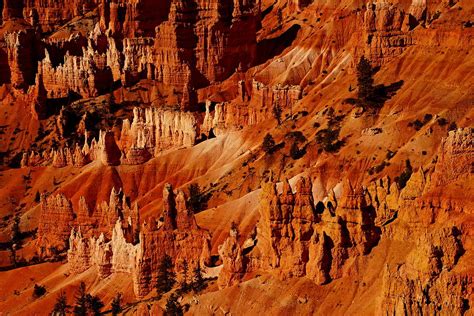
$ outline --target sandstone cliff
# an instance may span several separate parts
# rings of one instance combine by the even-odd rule
[[[126,156],[130,164],[134,164],[132,157],[138,149],[143,150],[145,155],[154,156],[167,149],[193,146],[196,142],[199,132],[196,118],[193,113],[154,108],[148,108],[144,109],[134,108],[133,115],[133,119],[131,125],[129,120],[124,120],[120,138],[120,145]]]
[[[377,305],[377,313],[404,314],[431,313],[462,314],[468,311],[473,279],[467,263],[461,260],[465,254],[465,245],[470,234],[468,226],[462,223],[465,216],[470,214],[472,203],[460,197],[440,193],[443,187],[461,180],[461,175],[472,175],[471,169],[473,160],[472,152],[474,135],[471,127],[450,132],[448,137],[444,138],[438,151],[438,161],[413,173],[403,189],[386,177],[372,182],[366,187],[354,186],[348,181],[332,190],[324,200],[319,202],[314,201],[310,179],[302,177],[297,183],[295,192],[285,179],[279,191],[273,182],[263,184],[260,199],[257,246],[247,254],[243,255],[236,231],[231,230],[231,235],[218,250],[224,265],[219,276],[219,286],[223,288],[234,285],[247,273],[264,270],[269,271],[284,279],[306,276],[318,284],[327,284],[338,278],[346,278],[358,273],[358,264],[364,257],[377,250],[380,240],[385,239],[393,243],[401,242],[412,246],[404,249],[404,260],[399,263],[388,262],[384,264],[381,291]],[[447,177],[439,177],[442,172]]]
[[[186,198],[183,192],[174,193],[171,186],[167,185],[163,192],[163,196],[166,201],[162,217],[158,220],[153,217],[142,223],[138,221],[139,211],[137,207],[130,211],[125,202],[125,197],[122,202],[114,190],[111,194],[111,200],[109,204],[104,204],[97,210],[98,214],[89,214],[83,211],[78,215],[78,219],[71,230],[69,239],[68,262],[71,272],[80,273],[92,267],[97,270],[99,277],[104,278],[116,272],[123,272],[132,274],[135,296],[140,297],[147,295],[155,286],[159,265],[164,255],[172,256],[176,271],[180,271],[184,259],[193,270],[198,265],[204,266],[208,261],[210,234],[197,226],[193,213],[186,207]],[[120,203],[124,204],[122,208],[117,208]],[[118,210],[122,212],[117,215]]]

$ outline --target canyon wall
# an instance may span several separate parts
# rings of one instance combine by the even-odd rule
[[[460,262],[465,250],[465,245],[468,241],[469,232],[468,227],[462,221],[463,216],[471,214],[472,202],[461,197],[449,196],[450,185],[455,185],[456,181],[465,181],[467,175],[472,175],[474,140],[474,130],[470,127],[449,132],[448,137],[444,138],[438,151],[438,159],[434,165],[413,174],[406,186],[400,193],[399,199],[398,216],[400,222],[397,230],[387,229],[386,234],[395,240],[413,243],[413,247],[409,253],[407,260],[400,266],[389,264],[385,267],[383,278],[384,285],[380,309],[389,313],[411,313],[420,312],[430,314],[440,310],[449,314],[464,314],[468,307],[465,303],[472,299],[473,277]]]
[[[96,233],[99,234],[104,234],[106,238],[110,238],[112,232],[112,228],[118,220],[124,220],[124,231],[130,241],[133,241],[137,234],[139,225],[139,217],[137,205],[131,208],[127,199],[124,195],[121,190],[117,191],[112,189],[109,201],[99,203],[95,209],[90,209],[83,197],[80,199],[77,210],[73,209],[72,202],[62,194],[42,195],[40,204],[41,206],[41,214],[38,229],[37,251],[40,257],[50,257],[67,249],[71,230],[75,228],[79,230],[81,235],[89,237]]]
[[[92,47],[91,41],[87,48],[83,48],[82,56],[73,56],[66,52],[62,64],[55,67],[52,63],[48,51],[45,52],[45,58],[39,65],[39,70],[42,74],[45,87],[48,92],[48,97],[52,99],[67,98],[72,93],[78,94],[85,98],[94,97],[110,90],[113,82],[112,70],[108,66],[108,60],[105,54],[100,55]]]
[[[387,261],[384,266],[381,291],[378,295],[377,311],[382,314],[411,314],[415,313],[432,314],[438,311],[449,314],[463,314],[470,308],[467,304],[472,298],[473,277],[469,272],[469,264],[460,262],[465,252],[464,244],[469,239],[469,228],[463,220],[472,210],[472,201],[463,197],[451,196],[443,191],[449,190],[447,186],[456,185],[456,181],[464,181],[467,174],[472,175],[474,140],[474,131],[471,127],[452,131],[443,140],[438,151],[438,159],[432,164],[413,173],[405,186],[401,188],[387,177],[371,182],[366,186],[354,186],[348,181],[330,192],[324,200],[316,203],[313,199],[312,186],[309,178],[302,177],[293,189],[285,179],[279,194],[275,185],[272,181],[262,184],[259,209],[260,217],[257,227],[257,244],[254,249],[244,255],[235,230],[231,230],[231,236],[218,248],[224,264],[217,283],[223,288],[238,284],[246,273],[258,271],[268,271],[283,279],[306,276],[318,284],[327,284],[338,278],[351,277],[358,273],[357,263],[372,252],[376,251],[381,239],[386,239],[406,245],[402,263]]]
[[[75,17],[83,15],[91,11],[97,7],[99,0],[74,0],[70,1],[64,0],[49,0],[45,1],[37,0],[19,0],[18,2],[24,2],[23,16],[35,24],[40,27],[41,31],[46,32],[50,32],[55,29],[59,25],[61,25],[69,21]]]
[[[260,201],[260,218],[258,230],[258,246],[263,254],[258,263],[265,269],[275,269],[282,278],[307,276],[319,284],[324,284],[332,280],[346,275],[345,262],[359,256],[367,255],[380,239],[380,227],[375,225],[375,212],[372,206],[366,203],[364,192],[362,188],[354,188],[349,182],[345,184],[341,198],[335,203],[328,202],[326,206],[321,202],[315,204],[312,197],[312,188],[311,181],[307,178],[302,178],[297,182],[295,194],[287,181],[283,182],[283,189],[281,194],[277,194],[275,184],[270,182],[263,186]]]
[[[68,166],[72,166],[80,168],[92,162],[96,162],[108,166],[115,166],[128,161],[121,150],[118,146],[113,132],[100,130],[98,139],[93,138],[89,145],[88,138],[88,133],[86,129],[84,145],[81,147],[77,144],[72,148],[68,147],[53,149],[49,152],[45,151],[41,152],[32,151],[23,153],[20,165],[22,167],[27,167],[50,166],[57,168],[62,168]]]
[[[80,168],[92,162],[96,161],[104,165],[137,165],[142,164],[166,150],[193,146],[197,141],[199,136],[199,127],[196,116],[190,112],[183,112],[173,109],[149,108],[144,109],[134,108],[132,124],[127,118],[123,121],[120,137],[118,140],[112,131],[100,131],[98,139],[94,139],[89,143],[87,129],[85,133],[85,139],[82,148],[76,144],[73,149],[68,147],[53,149],[49,152],[37,152],[33,151],[23,153],[20,167],[51,166],[58,168],[72,166]]]
[[[201,229],[197,226],[193,212],[189,210],[186,204],[186,197],[182,191],[175,193],[170,185],[166,185],[163,192],[164,205],[163,212],[159,221],[154,217],[149,218],[138,226],[138,207],[134,208],[132,215],[127,218],[125,213],[119,217],[107,217],[110,213],[112,202],[102,210],[102,218],[106,217],[106,224],[92,226],[86,235],[81,222],[76,223],[71,230],[69,239],[68,264],[72,273],[80,273],[90,268],[95,268],[100,278],[104,278],[115,272],[128,273],[132,275],[135,295],[142,298],[155,288],[159,264],[165,255],[171,256],[176,271],[181,271],[184,260],[192,270],[199,265],[203,266],[208,262],[210,254],[210,236],[208,232]],[[115,225],[111,220],[116,219]]]
[[[143,0],[130,3],[123,1],[76,1],[66,4],[62,1],[51,1],[40,4],[33,0],[23,3],[4,1],[4,21],[14,21],[16,31],[6,34],[5,41],[8,72],[1,73],[7,76],[1,81],[12,84],[14,88],[26,90],[35,83],[36,74],[40,72],[49,99],[64,99],[74,95],[84,98],[96,97],[112,91],[114,82],[121,82],[124,87],[132,86],[142,79],[155,80],[166,105],[179,105],[182,110],[197,110],[196,89],[227,78],[235,72],[236,68],[249,68],[255,60],[256,48],[256,34],[259,22],[259,5],[253,1],[229,3],[212,2],[207,4],[191,1],[165,1],[157,8],[155,2]],[[42,32],[48,32],[77,16],[81,16],[97,9],[99,19],[94,29],[58,32],[49,38],[40,39]]]
[[[296,85],[285,85],[277,84],[273,86],[266,85],[256,80],[252,80],[251,87],[243,80],[238,82],[236,89],[237,93],[237,97],[227,102],[219,102],[215,104],[210,100],[206,100],[206,111],[201,128],[201,133],[208,136],[216,135],[220,135],[233,130],[238,130],[248,126],[255,125],[264,121],[270,117],[274,117],[275,108],[281,111],[288,111],[293,114],[292,109],[303,96],[301,87]]]
[[[199,129],[196,118],[192,112],[183,112],[171,109],[149,108],[144,109],[134,108],[132,124],[129,120],[124,120],[120,138],[120,145],[127,158],[135,149],[142,149],[147,151],[149,156],[155,156],[165,149],[184,147],[190,147],[194,145],[199,135]]]

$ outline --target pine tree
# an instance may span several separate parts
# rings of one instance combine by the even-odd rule
[[[192,286],[193,291],[196,293],[198,293],[202,291],[206,286],[205,281],[203,277],[201,269],[199,264],[198,264],[195,269],[194,272]]]
[[[94,296],[90,294],[86,294],[87,309],[91,311],[94,316],[100,315],[101,314],[101,310],[104,306],[103,302],[100,300],[98,296]]]
[[[20,220],[20,219],[19,215],[16,215],[14,218],[13,224],[12,226],[10,236],[12,245],[13,244],[17,244],[21,242]]]
[[[177,294],[173,293],[174,294],[171,294],[167,301],[164,315],[169,316],[182,316],[183,312],[181,304],[179,303]]]
[[[41,196],[38,190],[35,195],[35,199],[34,201],[38,203],[39,203],[41,199]]]
[[[46,293],[46,288],[44,286],[37,284],[34,285],[33,296],[34,298],[38,298],[42,296]]]
[[[116,316],[117,315],[122,311],[122,305],[121,307],[122,301],[122,293],[117,293],[117,294],[114,298],[111,304],[111,307],[112,315]]]
[[[67,303],[67,299],[65,293],[61,291],[57,298],[52,313],[52,315],[57,316],[66,316],[66,315],[68,312],[69,307]]]
[[[187,281],[188,275],[188,271],[189,269],[188,264],[186,260],[183,261],[182,274],[182,280],[180,284],[180,290],[182,293],[186,293],[189,291],[190,285]]]
[[[162,294],[170,291],[175,283],[176,276],[172,269],[173,269],[173,265],[171,257],[167,255],[165,255],[160,262],[157,280],[157,284],[156,286],[158,294]]]
[[[207,200],[206,196],[201,190],[201,189],[198,184],[194,183],[193,183],[189,185],[188,189],[189,193],[189,197],[187,201],[188,202],[187,204],[190,210],[194,212],[198,212],[203,210],[208,207],[207,206]]]
[[[297,142],[294,142],[291,147],[290,150],[290,155],[292,159],[296,160],[300,158],[305,154],[305,150],[303,149],[299,149]]]
[[[357,73],[358,89],[358,97],[360,101],[366,105],[370,106],[370,104],[373,100],[374,93],[375,89],[373,85],[374,83],[373,74],[373,70],[370,61],[363,56],[362,56],[358,64],[356,69]]]
[[[75,298],[76,303],[73,309],[73,310],[74,315],[83,316],[87,316],[88,302],[86,290],[86,286],[84,282],[81,282]]]
[[[404,188],[405,187],[413,172],[413,168],[412,167],[409,159],[408,158],[405,162],[405,169],[400,175],[400,176],[395,178],[396,181],[400,190]]]

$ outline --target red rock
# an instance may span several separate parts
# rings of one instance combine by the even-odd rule
[[[250,93],[247,92],[247,88],[244,82],[239,81],[239,93],[237,97],[230,102],[220,103],[216,104],[212,113],[210,101],[206,105],[206,112],[201,130],[204,134],[209,135],[211,128],[214,135],[219,135],[229,131],[238,130],[244,127],[257,124],[267,119],[272,115],[274,106],[278,106],[283,110],[292,108],[302,97],[302,91],[300,86],[278,85],[270,87],[260,82],[253,80]]]
[[[433,185],[439,186],[456,180],[463,177],[467,174],[472,174],[474,166],[474,129],[470,128],[460,128],[454,131],[450,131],[447,137],[442,140],[439,152],[440,153],[432,179]]]
[[[103,164],[112,166],[120,164],[121,152],[117,145],[115,140],[114,133],[109,131],[110,132],[103,132],[101,131],[97,145],[98,149],[98,157]]]
[[[238,240],[239,234],[237,229],[230,229],[230,235],[223,244],[219,246],[219,255],[223,260],[223,268],[219,274],[218,283],[220,289],[234,285],[239,283],[245,272],[243,258],[242,249],[240,245]]]
[[[41,0],[28,0],[30,1],[25,1],[24,14],[29,14],[32,10],[36,10],[38,17],[38,22],[43,32],[50,32],[59,25],[63,24],[75,17],[85,14],[94,9],[97,5],[98,0],[74,0],[70,1],[62,0],[50,0],[46,2],[42,2]]]
[[[7,21],[15,19],[19,19],[23,18],[23,3],[22,1],[10,0],[4,0],[3,2],[3,6],[2,17],[3,21]]]
[[[123,272],[132,274],[135,293],[138,297],[146,296],[154,287],[154,282],[161,258],[166,254],[171,256],[176,265],[174,269],[179,269],[176,263],[186,260],[191,269],[208,261],[210,235],[198,227],[192,213],[187,210],[184,193],[180,191],[175,198],[171,186],[167,186],[164,191],[165,206],[164,211],[165,222],[158,226],[155,220],[151,219],[144,224],[137,240],[139,223],[138,208],[130,210],[126,203],[126,199],[121,192],[117,193],[113,190],[108,204],[104,202],[97,209],[97,213],[90,213],[82,200],[76,223],[71,222],[70,226],[78,228],[71,231],[69,242],[71,246],[68,252],[68,260],[71,272],[80,273],[92,267],[97,267],[100,277],[105,277],[116,272]],[[166,218],[171,218],[176,215],[176,222],[167,222]]]
[[[27,89],[29,85],[34,85],[36,72],[36,58],[34,50],[35,34],[32,29],[25,29],[25,30],[9,33],[5,35],[5,40],[7,45],[8,55],[8,59],[11,75],[11,82],[13,86],[18,89]]]
[[[159,264],[165,253],[171,256],[178,276],[186,259],[191,271],[200,264],[206,277],[218,277],[216,291],[211,282],[203,295],[183,298],[182,304],[190,304],[189,314],[229,313],[240,314],[332,314],[468,314],[472,305],[472,176],[474,159],[471,100],[469,96],[472,35],[470,16],[474,6],[468,1],[445,0],[354,3],[347,1],[292,0],[279,2],[247,0],[218,1],[172,0],[71,0],[4,1],[3,24],[0,33],[1,122],[0,127],[2,216],[22,215],[21,229],[33,230],[38,223],[37,252],[43,259],[66,253],[70,272],[60,284],[41,276],[46,270],[56,277],[64,272],[60,262],[6,271],[5,277],[20,283],[27,278],[53,289],[44,298],[19,305],[11,295],[0,301],[0,310],[13,314],[36,314],[38,306],[51,308],[51,293],[85,278],[91,291],[109,305],[112,291],[123,290],[128,301],[133,290],[138,300],[130,313],[162,314],[158,302],[140,301],[152,297]],[[378,113],[361,113],[353,109],[356,61],[364,54],[379,70],[375,76],[375,85],[384,85],[390,97]],[[197,183],[213,196],[196,221],[183,190],[174,190],[163,182],[172,181],[182,188],[191,183]],[[320,130],[335,127],[344,144],[338,152],[325,152],[313,139]],[[266,177],[266,169],[288,178],[305,175],[291,186],[287,180],[262,184],[260,193],[258,179]],[[121,184],[140,205],[130,203],[121,190],[113,189],[106,201],[97,200],[110,181]],[[102,111],[109,113],[96,126],[114,125],[89,141],[87,129]],[[261,152],[261,139],[268,131],[281,146],[272,155]],[[30,259],[31,245],[29,236],[18,243],[17,255]],[[63,192],[42,198],[39,213],[33,205],[33,194],[45,190]],[[287,156],[293,140],[306,154],[297,160]],[[414,170],[406,184],[399,176],[409,158]],[[229,237],[221,231],[236,219],[245,239],[233,228]],[[273,111],[275,106],[282,108],[283,122],[277,125]],[[132,103],[137,105],[131,120],[118,121],[130,112]],[[5,282],[8,294],[17,289],[16,282]],[[68,118],[67,112],[80,107],[77,119]],[[75,136],[85,134],[86,141],[81,149]],[[398,91],[390,84],[399,80],[406,82]],[[291,138],[300,132],[306,140],[297,142]],[[455,125],[465,127],[441,136]],[[20,295],[28,294],[29,285],[21,287]],[[83,99],[71,105],[71,94]],[[11,162],[26,169],[16,170],[7,165]],[[422,127],[411,122],[424,119]]]
[[[410,313],[422,311],[429,314],[435,313],[441,309],[449,314],[463,313],[465,309],[463,298],[468,294],[469,288],[472,283],[472,276],[461,274],[455,274],[448,272],[453,268],[462,252],[458,229],[454,227],[432,232],[420,239],[406,262],[397,267],[386,265],[384,270],[383,281],[383,299],[379,310],[394,313]]]
[[[48,92],[48,98],[63,98],[68,96],[70,92],[74,92],[84,97],[92,97],[96,96],[110,88],[113,82],[113,75],[111,70],[107,65],[107,54],[99,54],[94,50],[89,41],[89,47],[82,49],[82,56],[71,56],[68,51],[64,56],[62,64],[55,67],[52,62],[48,51],[45,52],[45,58],[41,62],[39,66],[40,73],[42,74],[45,87]]]
[[[124,62],[122,79],[122,83],[126,86],[131,86],[136,83],[141,79],[155,79],[154,52],[153,48],[154,44],[154,38],[126,38],[124,41],[124,47],[123,51],[124,55]]]
[[[44,86],[42,75],[38,74],[36,77],[35,84],[34,86],[29,88],[28,95],[32,96],[34,100],[31,104],[31,112],[37,120],[46,118],[47,112],[46,104],[47,100],[47,92]]]
[[[44,195],[41,196],[41,219],[38,228],[38,239],[36,243],[39,255],[43,257],[49,257],[61,252],[67,248],[67,240],[70,234],[70,233],[74,219],[74,214],[71,202],[63,195],[57,194],[48,196]]]
[[[144,158],[156,155],[164,150],[172,148],[189,147],[195,144],[198,134],[198,130],[197,121],[194,114],[171,110],[163,110],[155,108],[146,108],[144,110],[135,107],[133,120],[131,126],[128,120],[124,121],[121,132],[120,143],[121,148],[128,154],[129,150],[141,149]]]
[[[365,191],[355,191],[348,183],[340,205],[335,210],[335,214],[326,209],[320,214],[316,212],[312,195],[312,186],[310,180],[303,177],[298,181],[294,195],[288,182],[284,182],[282,194],[277,194],[275,184],[271,183],[263,183],[260,204],[260,218],[257,237],[257,257],[251,260],[258,260],[258,265],[264,269],[273,270],[283,278],[308,276],[320,284],[326,283],[343,276],[347,259],[368,254],[377,243],[380,237],[380,229],[375,226],[375,214],[371,208],[365,204]],[[232,268],[226,267],[226,263],[230,264],[239,257],[224,254],[223,280],[228,280],[230,271],[238,272]],[[243,273],[246,269],[240,269],[238,273]],[[223,284],[231,285],[231,282],[223,282]]]

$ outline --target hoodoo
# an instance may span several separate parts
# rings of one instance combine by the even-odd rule
[[[470,0],[374,0],[370,1],[338,0],[0,0],[0,263],[0,315],[100,315],[422,315],[473,315],[474,155],[474,2]]]

